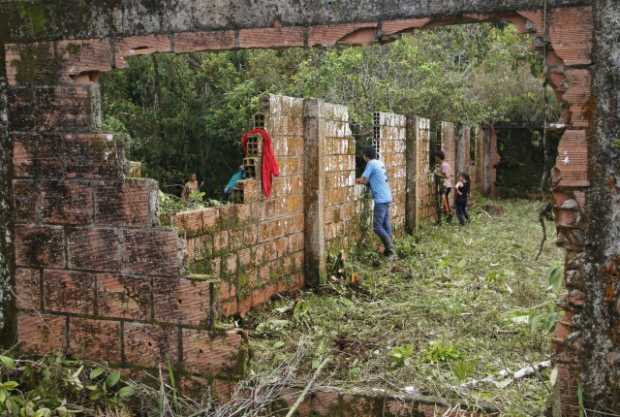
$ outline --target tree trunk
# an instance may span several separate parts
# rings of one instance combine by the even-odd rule
[[[581,383],[583,391],[583,404],[588,416],[620,415],[620,109],[618,101],[620,97],[620,2],[616,0],[594,0],[594,59],[593,96],[596,101],[594,124],[589,140],[589,173],[592,187],[587,196],[587,215],[590,220],[586,242],[586,301],[581,318],[584,346],[581,362],[582,366]]]

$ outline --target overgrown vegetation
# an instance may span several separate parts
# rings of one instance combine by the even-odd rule
[[[549,388],[548,371],[535,372],[531,377],[513,381],[504,377],[492,382],[471,383],[506,369],[513,372],[549,359],[551,344],[550,332],[558,316],[555,304],[561,284],[560,250],[549,243],[539,260],[534,261],[541,232],[536,219],[537,203],[525,201],[501,201],[506,213],[499,217],[492,217],[481,209],[474,209],[472,224],[465,226],[424,226],[415,236],[398,240],[400,260],[395,263],[383,262],[372,248],[359,249],[347,263],[346,275],[360,281],[360,285],[350,285],[351,280],[330,280],[319,293],[305,293],[297,299],[282,299],[263,312],[250,317],[247,325],[255,329],[251,338],[257,372],[273,366],[295,350],[297,341],[304,335],[310,338],[314,348],[313,359],[305,364],[308,375],[324,356],[334,357],[323,383],[347,388],[356,387],[377,388],[440,397],[474,407],[487,404],[496,407],[502,416],[523,416],[542,415]]]
[[[221,196],[225,182],[239,164],[242,155],[239,142],[242,132],[248,129],[260,95],[270,93],[302,97],[319,97],[331,102],[349,105],[352,119],[363,125],[369,125],[373,111],[386,111],[424,116],[436,121],[445,120],[471,125],[499,121],[542,122],[544,110],[541,54],[531,49],[531,38],[519,35],[511,25],[478,24],[448,27],[416,32],[414,36],[405,36],[390,44],[358,48],[261,50],[179,55],[155,55],[132,58],[128,69],[105,74],[102,80],[104,103],[105,129],[129,136],[129,158],[145,162],[145,174],[158,180],[163,191],[178,194],[185,179],[194,172],[206,183],[202,190],[212,199]],[[549,120],[553,120],[559,113],[554,94],[547,92],[551,105]]]

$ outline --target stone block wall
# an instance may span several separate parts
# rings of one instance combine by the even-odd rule
[[[379,154],[385,165],[388,174],[389,182],[393,196],[393,202],[391,210],[392,224],[396,232],[402,232],[405,224],[405,208],[407,175],[405,154],[406,152],[406,117],[398,114],[380,112],[375,115],[375,128],[379,128]]]

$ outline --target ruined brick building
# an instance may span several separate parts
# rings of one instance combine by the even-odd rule
[[[554,340],[559,377],[554,395],[556,416],[579,415],[578,391],[583,391],[586,407],[617,412],[620,406],[620,316],[618,166],[620,116],[617,104],[620,6],[613,0],[387,1],[342,2],[256,0],[245,5],[191,0],[132,0],[100,1],[58,0],[28,2],[0,1],[0,151],[2,174],[0,226],[4,236],[0,259],[4,288],[4,342],[19,341],[24,350],[39,353],[58,351],[115,364],[150,367],[164,360],[213,377],[214,381],[233,379],[243,334],[217,331],[213,325],[219,315],[243,314],[278,293],[316,283],[324,273],[326,252],[355,238],[364,202],[351,181],[355,168],[354,143],[348,125],[347,108],[319,101],[270,96],[262,102],[266,128],[271,132],[283,175],[274,181],[274,197],[266,200],[258,193],[260,177],[242,182],[242,203],[176,215],[173,229],[159,225],[156,182],[148,179],[127,178],[122,143],[101,129],[98,74],[126,66],[125,58],[138,54],[195,52],[247,48],[313,47],[388,41],[401,33],[447,24],[504,19],[536,37],[539,48],[547,54],[547,77],[564,106],[565,129],[553,175],[553,193],[560,244],[566,249],[564,317],[558,322]],[[429,213],[428,156],[428,119],[380,113],[375,116],[375,143],[395,178],[395,224],[410,230]],[[453,126],[444,122],[442,138],[450,160],[460,169],[467,166],[469,135],[477,135],[476,182],[483,190],[493,191],[493,135],[480,129],[456,133]],[[8,299],[7,285],[14,287],[15,298]]]

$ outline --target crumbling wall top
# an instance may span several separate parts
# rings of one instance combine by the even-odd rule
[[[374,22],[421,17],[440,16],[444,18],[459,17],[467,20],[467,14],[484,13],[500,13],[520,10],[541,8],[541,0],[463,0],[312,0],[241,0],[225,1],[173,0],[35,0],[31,1],[0,1],[0,43],[15,43],[47,40],[119,37],[146,34],[289,26],[310,26],[359,22]],[[548,0],[548,7],[561,7],[590,5],[592,0]]]

